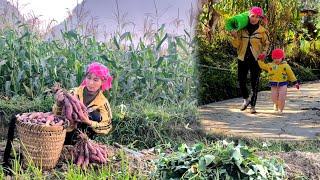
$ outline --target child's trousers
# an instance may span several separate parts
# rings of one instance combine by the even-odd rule
[[[287,85],[282,85],[284,86],[272,86],[271,89],[271,95],[273,103],[277,105],[279,109],[279,111],[283,112],[281,111],[284,109],[286,96],[287,92]]]

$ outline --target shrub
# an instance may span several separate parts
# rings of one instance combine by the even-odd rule
[[[176,151],[168,155],[163,153],[156,162],[157,169],[156,167],[155,177],[162,179],[237,179],[284,179],[285,173],[283,163],[275,159],[262,159],[254,153],[254,149],[242,144],[235,145],[233,142],[229,143],[225,141],[219,141],[206,147],[204,144],[196,144],[192,147],[182,144],[178,147]]]

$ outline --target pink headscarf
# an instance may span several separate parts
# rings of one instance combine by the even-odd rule
[[[105,66],[103,64],[96,62],[94,62],[90,64],[87,69],[86,74],[90,73],[94,74],[102,79],[103,81],[101,88],[102,91],[109,90],[112,86],[112,81],[113,79],[109,72],[109,69]],[[87,84],[86,80],[85,78],[81,84],[81,86],[86,86]]]
[[[251,8],[249,12],[251,13],[249,14],[252,14],[260,16],[265,24],[269,23],[268,22],[267,18],[264,16],[263,9],[259,7],[254,6],[254,7]]]

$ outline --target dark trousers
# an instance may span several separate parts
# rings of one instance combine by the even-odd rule
[[[242,96],[245,99],[249,98],[249,94],[247,86],[247,77],[249,70],[250,72],[251,89],[252,93],[250,105],[255,107],[256,103],[258,90],[260,76],[261,70],[259,66],[257,61],[255,60],[253,56],[250,57],[245,59],[244,61],[238,60],[238,80]]]

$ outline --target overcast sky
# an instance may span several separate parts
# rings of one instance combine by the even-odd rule
[[[71,10],[77,5],[77,2],[81,3],[83,1],[81,0],[6,0],[11,3],[13,2],[15,6],[18,2],[20,12],[27,17],[31,18],[31,15],[34,15],[38,17],[42,20],[47,22],[53,20],[53,19],[57,21],[58,23],[62,21],[67,17],[68,13],[67,14],[68,9]]]
[[[160,25],[164,23],[174,31],[175,27],[174,21],[178,19],[180,20],[180,29],[188,28],[190,24],[190,10],[192,5],[194,10],[197,9],[198,0],[118,0],[119,9],[121,14],[127,14],[125,21],[131,22],[131,28],[133,28],[137,31],[142,31],[143,27],[144,21],[147,16],[155,18],[157,8],[158,14],[158,20]],[[82,0],[7,0],[10,2],[18,3],[20,12],[26,17],[38,17],[44,26],[52,20],[56,20],[55,24],[61,23],[68,15],[68,11],[70,12],[77,4],[82,2]],[[85,9],[91,17],[95,18],[95,21],[100,24],[100,27],[106,27],[110,33],[116,28],[116,20],[114,16],[117,8],[116,0],[85,0]]]

